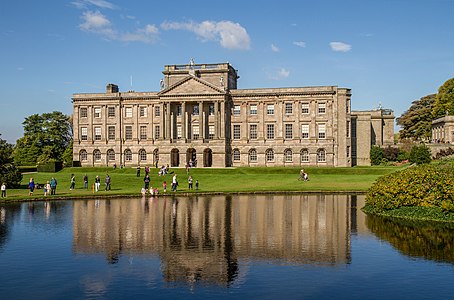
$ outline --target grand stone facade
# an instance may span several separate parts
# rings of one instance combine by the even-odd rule
[[[127,166],[148,165],[169,165],[173,167],[182,167],[193,162],[198,167],[260,166],[336,166],[369,165],[369,151],[372,144],[383,145],[392,144],[394,116],[390,110],[380,110],[361,112],[351,112],[351,89],[333,86],[282,88],[237,89],[237,71],[229,63],[209,64],[191,64],[185,65],[166,65],[164,69],[160,92],[120,92],[117,85],[108,84],[105,93],[73,94],[74,160],[85,166],[123,165]]]

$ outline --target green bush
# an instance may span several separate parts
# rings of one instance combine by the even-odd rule
[[[411,163],[415,163],[418,165],[429,163],[430,163],[432,159],[431,156],[431,152],[429,148],[423,144],[418,146],[413,146],[410,152],[409,156],[409,160]]]
[[[454,212],[454,171],[453,164],[424,165],[413,167],[387,175],[380,177],[367,192],[366,199],[366,205],[370,205],[374,211],[379,212],[386,210],[396,209],[400,207],[407,206],[440,207],[445,211],[449,211]]]
[[[374,165],[379,165],[381,164],[384,157],[384,151],[381,147],[377,146],[373,146],[370,151],[370,156],[371,164]]]

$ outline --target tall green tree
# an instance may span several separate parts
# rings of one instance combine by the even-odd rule
[[[447,114],[454,115],[454,78],[451,78],[444,83],[439,89],[435,101],[432,114],[434,119],[444,116]]]
[[[44,163],[61,160],[64,152],[68,147],[72,137],[72,128],[69,115],[67,116],[60,112],[55,111],[51,113],[35,114],[27,117],[23,123],[24,129],[24,136],[18,140],[14,149],[14,162],[18,165],[34,165],[38,163]]]
[[[20,183],[22,176],[13,163],[12,155],[13,151],[13,146],[6,141],[0,138],[0,184],[4,182],[7,186],[12,187],[17,187]]]
[[[401,126],[402,128],[399,133],[401,139],[409,139],[417,141],[422,140],[430,139],[431,135],[431,126],[433,118],[432,113],[435,101],[436,94],[432,94],[423,97],[420,99],[412,102],[412,104],[408,110],[406,111],[399,117],[396,120],[397,125]]]

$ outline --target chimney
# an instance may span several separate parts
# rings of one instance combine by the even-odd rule
[[[106,93],[118,93],[119,91],[118,86],[114,84],[110,83],[108,85],[107,83],[106,89]]]

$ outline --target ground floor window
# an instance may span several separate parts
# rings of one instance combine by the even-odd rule
[[[284,156],[285,162],[292,162],[293,160],[292,150],[290,149],[286,149],[284,153]]]
[[[88,157],[86,150],[81,150],[80,153],[80,161],[87,161],[87,155]]]
[[[98,161],[97,162],[101,161],[101,154],[100,150],[95,150],[93,154],[94,158],[94,161]]]
[[[320,162],[326,162],[326,153],[324,149],[319,149],[317,152],[317,161]]]
[[[255,149],[251,149],[249,152],[249,161],[253,162],[257,162],[257,153]]]
[[[274,150],[272,149],[268,149],[266,152],[266,161],[269,162],[273,162],[274,160]]]
[[[240,161],[240,151],[238,149],[234,149],[233,152],[233,160],[236,161]]]
[[[145,150],[143,149],[142,148],[139,152],[139,160],[142,161],[146,161],[147,159],[147,154]]]
[[[309,153],[307,149],[303,149],[302,151],[301,149],[301,162],[309,162]]]
[[[127,149],[124,154],[125,156],[125,161],[129,161],[128,162],[132,161],[132,154],[131,150]]]
[[[115,154],[114,150],[111,149],[107,151],[107,156],[109,161],[115,161]]]

